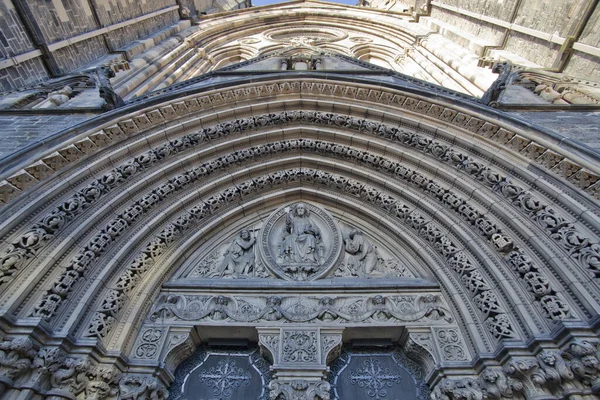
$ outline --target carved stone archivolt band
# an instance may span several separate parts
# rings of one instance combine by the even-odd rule
[[[156,259],[185,231],[191,228],[200,221],[228,204],[254,192],[263,190],[268,186],[276,186],[296,181],[306,182],[326,186],[342,185],[349,193],[353,193],[365,201],[377,205],[401,220],[434,246],[439,253],[445,257],[450,267],[457,273],[466,289],[481,300],[474,302],[486,318],[486,325],[491,334],[497,338],[516,336],[507,314],[498,301],[498,297],[491,292],[491,286],[484,277],[470,261],[464,252],[454,245],[450,239],[420,213],[401,203],[395,198],[372,187],[339,175],[307,169],[293,169],[245,182],[211,196],[178,217],[176,223],[172,223],[154,238],[127,268],[121,273],[116,285],[105,294],[101,306],[94,314],[86,332],[87,336],[105,337],[117,320],[117,315],[124,305],[127,294],[154,264]]]
[[[36,183],[51,176],[57,171],[89,154],[93,153],[110,144],[116,143],[133,134],[148,130],[159,124],[185,116],[200,110],[277,94],[287,95],[304,93],[325,96],[340,96],[344,98],[393,106],[430,117],[491,139],[508,149],[518,152],[575,184],[598,198],[598,171],[594,171],[581,165],[582,161],[570,159],[564,155],[560,149],[555,147],[550,148],[543,142],[512,132],[493,123],[465,113],[464,109],[458,110],[448,106],[435,104],[430,101],[392,91],[324,82],[292,82],[245,87],[214,92],[161,106],[134,117],[128,117],[98,131],[89,132],[89,136],[58,150],[35,163],[27,166],[0,183],[0,200],[5,203]]]
[[[389,136],[396,138],[395,132],[399,132],[401,141],[425,152],[431,153],[480,179],[486,179],[491,184],[491,188],[500,192],[517,206],[534,217],[536,221],[546,227],[552,238],[565,246],[574,257],[594,269],[598,259],[598,245],[579,235],[570,223],[548,206],[543,204],[519,186],[509,182],[509,179],[473,161],[467,156],[451,151],[448,155],[442,144],[429,141],[417,135],[399,131],[395,128],[389,128]],[[100,181],[83,190],[79,196],[73,198],[39,223],[10,248],[6,250],[0,268],[5,280],[23,266],[24,259],[32,257],[41,246],[54,235],[56,231],[88,204],[97,200],[103,195],[124,182],[132,173],[180,151],[194,143],[193,138],[187,135],[167,147],[163,147],[158,154],[154,151],[123,165],[123,171],[116,169]],[[98,236],[98,245],[93,248],[101,251],[137,218],[144,211],[189,182],[195,179],[183,174],[171,183],[164,185],[142,199],[121,217],[109,223],[105,231]],[[318,149],[322,142],[324,152],[346,157],[354,155],[352,150],[346,147],[318,141],[312,146],[307,146],[306,149]],[[71,272],[63,277],[64,283],[58,282],[55,297],[64,295],[69,286],[77,280],[78,272]],[[228,161],[227,156],[215,161],[217,168],[243,159],[244,153],[231,154],[232,159]],[[96,258],[94,251],[87,250],[80,257],[83,263],[90,262]],[[430,183],[424,178],[411,174],[407,169],[408,174],[404,175],[411,183],[421,179],[423,183]],[[439,189],[439,185],[432,182],[431,189],[441,196],[448,196]],[[374,165],[367,156],[354,158],[368,165]],[[366,131],[380,132],[385,126],[376,124]],[[326,116],[321,113],[314,113],[316,120],[323,120]],[[288,149],[291,143],[282,142],[281,151]],[[275,148],[262,154],[271,154],[278,151],[278,146],[274,144]],[[274,120],[284,121],[290,119],[283,116]],[[300,118],[312,122],[312,118],[304,118],[300,113]],[[227,123],[219,128],[228,130]],[[554,226],[561,226],[560,231],[555,231]],[[195,139],[195,143],[201,143],[205,140]],[[358,120],[356,126],[364,126]],[[381,159],[381,163],[392,162]]]
[[[478,378],[466,371],[464,380],[449,378],[438,386],[440,397],[470,391],[497,398],[513,393],[561,392],[565,387],[588,395],[599,377],[597,343],[585,342],[589,306],[576,297],[580,287],[562,289],[564,276],[573,276],[572,282],[600,275],[600,248],[595,239],[594,215],[574,215],[573,209],[553,204],[547,193],[506,170],[461,146],[450,146],[444,137],[431,139],[428,133],[340,114],[309,111],[284,111],[224,122],[159,143],[150,141],[150,150],[119,159],[116,167],[89,183],[81,182],[76,193],[6,238],[0,262],[0,285],[6,290],[29,274],[78,223],[98,212],[87,235],[60,250],[66,257],[50,261],[47,267],[62,266],[44,278],[19,311],[28,325],[50,331],[62,323],[58,313],[78,302],[76,293],[88,288],[85,278],[119,246],[127,246],[130,256],[119,258],[89,305],[94,314],[76,327],[69,327],[81,341],[128,342],[116,327],[128,323],[134,297],[155,289],[147,286],[150,277],[166,270],[164,262],[195,231],[237,207],[281,188],[314,188],[371,209],[374,215],[411,232],[419,243],[439,259],[442,274],[457,283],[454,290],[471,296],[461,304],[466,310],[454,310],[445,292],[426,296],[386,293],[359,296],[351,293],[309,297],[296,294],[273,293],[267,295],[161,292],[131,349],[131,359],[156,360],[185,341],[179,329],[195,326],[305,324],[304,334],[320,324],[354,326],[391,324],[414,328],[409,337],[439,362],[470,363],[473,333],[461,336],[461,313],[470,312],[484,340],[508,347],[502,364],[490,361]],[[244,232],[245,227],[234,226],[216,275],[247,274],[259,262],[271,276],[295,282],[313,280],[315,284],[335,271],[342,257],[358,254],[360,243],[377,242],[349,226],[340,229],[325,205],[319,205],[317,195],[313,200],[281,199],[266,212],[261,231]],[[162,383],[147,376],[128,376],[117,383],[117,370],[108,370],[98,356],[66,356],[62,348],[44,346],[38,333],[27,338],[24,329],[0,344],[0,360],[22,360],[22,365],[42,365],[40,375],[57,394],[67,389],[92,399],[94,390],[164,397]],[[325,136],[318,139],[285,137],[225,150],[189,163],[180,162],[187,155],[226,140],[288,124],[355,135],[356,143],[339,143]],[[543,349],[531,357],[509,354],[531,335],[519,319],[522,313],[507,301],[508,296],[529,295],[532,303],[522,306],[541,310],[538,330],[548,336],[555,321],[560,321],[565,335],[577,331],[577,337],[560,346],[532,338]],[[146,186],[140,184],[135,196],[120,200],[118,214],[97,211],[127,186],[178,162],[182,164]],[[25,368],[7,361],[6,385],[29,381]],[[476,244],[489,259],[480,264],[463,238],[476,238]],[[277,171],[244,165],[266,161],[280,167]],[[598,285],[595,279],[580,291],[593,298]],[[559,258],[568,272],[558,273],[554,265],[543,261]],[[497,277],[514,280],[509,295]],[[361,257],[360,269],[366,275],[374,266]],[[149,218],[169,207],[169,212],[147,225]],[[303,153],[286,164],[285,155],[295,151]],[[134,241],[129,239],[141,228],[149,231]],[[412,193],[420,193],[425,207],[413,200]],[[433,168],[446,169],[452,173],[435,175]],[[304,359],[302,351],[286,359]],[[291,384],[273,390],[296,390]],[[138,126],[134,123],[129,134],[137,133]],[[263,253],[247,253],[254,246]],[[244,168],[247,173],[242,179],[237,173]],[[311,388],[308,381],[294,385]],[[401,161],[398,149],[407,153]],[[590,180],[587,190],[598,185]],[[82,245],[77,253],[69,249]],[[390,144],[389,152],[380,143]]]
[[[513,200],[514,204],[528,212],[538,221],[543,223],[552,238],[565,245],[574,257],[594,268],[594,244],[583,238],[574,241],[570,239],[578,235],[573,227],[548,207],[515,184],[509,183],[508,178],[487,169],[459,153],[450,152],[450,156],[443,152],[437,155],[459,168],[487,180],[493,189]],[[43,316],[52,311],[46,305],[48,301],[54,305],[67,295],[70,286],[76,283],[80,275],[78,265],[90,263],[142,213],[179,188],[197,179],[187,174],[179,177],[145,196],[120,217],[110,222],[105,230],[73,261],[74,268],[66,270],[44,302],[40,305],[38,315]],[[11,273],[21,263],[20,258],[31,257],[44,241],[52,237],[49,233],[64,224],[73,213],[66,213],[61,209],[45,219],[19,242],[14,244],[14,250],[6,255],[4,274]],[[417,173],[405,168],[400,177],[435,194],[446,204],[450,204],[465,218],[480,227],[481,233],[490,238],[501,239],[500,234],[493,224],[478,217],[479,213],[466,204],[464,200]],[[356,152],[351,148],[321,141],[317,141],[302,143],[285,141],[264,146],[264,150],[258,154],[266,155],[297,148],[320,151],[347,159],[349,157],[361,163],[381,169],[389,170],[394,163],[379,156]],[[84,201],[94,201],[109,190],[119,180],[121,184],[124,179],[114,171],[103,182],[91,187],[78,198]],[[527,270],[523,267],[515,270],[532,282],[531,289],[542,297],[548,293],[548,280],[531,267]],[[235,162],[240,162],[250,155],[241,151],[206,164],[206,171],[213,171]],[[526,256],[513,251],[509,242],[497,244],[499,250],[507,252],[511,264],[532,265]],[[429,141],[416,135],[397,131],[408,136],[405,142],[413,143],[416,148],[422,148],[437,154]],[[136,168],[147,163],[142,155],[137,162],[125,164]],[[572,252],[575,241],[582,243],[583,247],[576,252]],[[564,307],[559,305],[552,313],[564,311]],[[161,156],[166,157],[177,149],[170,149]],[[77,206],[68,206],[64,209],[77,210]],[[561,226],[560,231],[555,231],[553,226]],[[148,159],[157,161],[159,157],[153,156]],[[184,138],[181,142],[190,142]],[[547,303],[551,308],[554,304]]]

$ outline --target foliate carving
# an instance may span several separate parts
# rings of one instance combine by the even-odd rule
[[[412,355],[418,359],[425,360],[429,361],[438,359],[439,363],[439,357],[436,357],[433,347],[435,346],[431,332],[410,332],[409,337],[405,345],[405,350],[408,355]],[[427,361],[423,364],[429,364]]]
[[[487,367],[481,374],[479,378],[479,383],[482,388],[483,398],[489,399],[500,400],[504,398],[511,398],[524,390],[524,386],[522,382],[513,379],[507,376],[505,372],[500,368]]]
[[[317,336],[318,332],[314,330],[309,331],[305,330],[286,331],[283,331],[282,358],[281,361],[285,363],[315,363],[319,362],[318,358],[319,350],[317,346]]]
[[[575,379],[587,386],[591,386],[597,383],[600,378],[600,355],[598,343],[597,344],[585,340],[581,341],[576,341],[571,343],[563,354],[563,356],[568,362],[569,367],[573,374]]]
[[[561,398],[570,394],[584,390],[587,394],[591,387],[597,384],[600,380],[600,354],[599,345],[586,341],[573,341],[563,353],[552,350],[542,350],[535,358],[531,357],[524,358],[513,357],[502,367],[487,367],[477,378],[451,379],[446,379],[439,383],[434,392],[436,399],[500,399],[517,397],[521,398],[546,397]]]
[[[412,322],[424,320],[443,323],[452,321],[451,315],[439,296],[434,294],[416,295],[339,296],[335,297],[301,296],[272,296],[268,297],[191,295],[182,295],[170,294],[160,296],[149,315],[149,321],[219,321],[226,320],[242,322],[278,321],[319,323],[323,321],[345,323],[367,323],[393,321]]]
[[[91,367],[91,364],[85,358],[75,358],[69,357],[64,360],[52,375],[50,380],[52,388],[61,389],[66,391],[70,391],[77,394],[83,392],[90,381],[87,374]]]
[[[278,380],[272,380],[269,386],[269,394],[270,400],[330,400],[330,395],[331,387],[329,383],[324,381],[312,381],[301,379],[296,379],[287,381]]]
[[[155,359],[158,355],[164,333],[163,329],[157,328],[146,328],[142,330],[140,335],[133,354],[135,358],[144,359]]]
[[[521,251],[518,249],[506,252],[505,258],[506,262],[525,283],[525,287],[533,294],[538,301],[545,315],[552,320],[560,320],[574,318],[569,306],[560,298],[552,286],[549,280],[532,261],[531,258]]]
[[[40,375],[50,375],[54,373],[60,366],[65,360],[66,356],[64,352],[60,349],[55,347],[44,347],[39,350],[36,355],[32,363],[32,367],[36,368]]]
[[[187,220],[190,224],[170,224],[151,241],[133,263],[123,271],[118,280],[124,284],[115,286],[93,316],[88,329],[87,336],[105,336],[115,321],[115,317],[121,308],[124,295],[133,289],[147,269],[136,260],[147,261],[146,265],[151,266],[154,260],[162,254],[174,240],[186,230],[199,221],[227,204],[221,193],[208,197],[205,201],[179,216],[176,220]],[[467,289],[475,295],[491,290],[481,273],[472,265],[468,259],[434,223],[427,221],[423,215],[414,210],[408,214],[400,208],[402,214],[397,214],[406,224],[414,229],[428,241],[432,243],[433,247],[447,259],[450,266],[459,274]],[[271,180],[271,185],[280,185],[292,179],[328,185],[347,178],[326,172],[302,168],[297,168],[253,179],[249,184],[259,188],[261,180]],[[487,314],[486,325],[495,338],[511,337],[515,336],[508,318],[498,303],[491,307],[486,305],[485,310]],[[269,221],[277,221],[288,212],[282,208],[276,216]],[[360,193],[380,192],[370,187]],[[363,200],[380,198],[380,194],[374,197],[370,195]],[[335,258],[335,252],[331,252],[331,257]],[[268,228],[262,232],[271,232]],[[278,266],[274,261],[271,266]],[[269,243],[267,239],[262,244]]]
[[[59,217],[54,225],[49,225],[41,231],[43,221],[35,225],[18,240],[6,248],[0,257],[0,284],[8,282],[43,245],[84,209],[139,172],[167,157],[216,137],[222,137],[214,132],[226,134],[238,133],[257,126],[256,121],[265,120],[267,125],[300,121],[311,123],[324,123],[340,125],[352,129],[356,129],[400,142],[432,155],[443,161],[448,162],[485,183],[489,187],[497,191],[526,212],[531,212],[528,199],[531,195],[522,188],[511,183],[508,178],[487,167],[480,166],[468,156],[449,150],[446,145],[400,129],[365,120],[359,120],[351,117],[325,113],[300,111],[289,111],[265,116],[256,116],[246,120],[224,123],[212,128],[204,129],[197,133],[185,135],[157,149],[139,156],[135,159],[109,172],[99,179],[91,183],[49,214],[51,218]],[[600,250],[597,243],[593,243],[576,232],[575,227],[561,216],[555,215],[556,222],[549,225],[537,213],[554,214],[554,210],[547,205],[539,204],[534,217],[541,221],[541,225],[548,234],[562,246],[568,250],[572,257],[595,275],[600,275]],[[52,311],[38,306],[33,314],[45,317]],[[489,225],[481,228],[483,233],[488,235],[493,226]],[[383,162],[376,167],[388,169],[388,163]],[[418,182],[421,178],[417,175],[409,178],[413,182]],[[178,180],[176,187],[186,180]],[[140,204],[152,204],[142,200]],[[373,129],[362,129],[374,125]],[[56,299],[52,300],[51,304],[56,304]],[[337,149],[333,154],[341,153]],[[157,191],[164,194],[169,192]]]
[[[119,399],[124,400],[150,399],[155,400],[166,400],[168,397],[168,392],[164,385],[158,381],[157,377],[137,375],[124,375],[119,382]]]
[[[472,378],[452,379],[447,378],[439,382],[432,393],[432,399],[437,400],[480,400],[484,397],[480,386],[477,380]]]
[[[203,174],[245,157],[241,150],[230,157],[223,157],[175,178],[143,198],[127,210],[117,219],[110,221],[106,229],[91,241],[89,247],[76,256],[50,290],[34,309],[31,315],[49,319],[56,313],[62,301],[81,277],[84,272],[99,255],[142,211],[184,185],[193,181]],[[457,168],[475,172],[494,188],[514,200],[515,204],[535,210],[535,216],[540,221],[552,220],[552,224],[544,223],[550,229],[557,224],[561,227],[551,237],[573,243],[578,242],[576,258],[594,268],[600,258],[598,246],[575,234],[570,224],[565,224],[551,209],[538,206],[528,199],[532,196],[489,169],[472,167],[477,163],[453,151],[441,150],[441,145],[432,145],[432,153],[445,160],[457,163]],[[352,151],[344,146],[335,145],[335,154],[345,154],[380,169],[393,170],[396,175],[438,194],[464,217],[477,225],[482,235],[487,236],[500,252],[506,252],[514,247],[511,240],[500,233],[492,222],[480,216],[477,211],[452,194],[440,191],[438,185],[425,179],[419,173],[408,170],[378,156],[373,156],[363,152]],[[5,261],[10,269],[45,239],[44,232],[56,230],[63,225],[61,212],[52,214],[50,221],[44,221],[44,230],[35,229],[25,235],[20,243],[31,250],[26,251],[21,247],[12,247]],[[573,318],[568,305],[552,291],[538,301],[549,319],[564,319]],[[396,203],[394,198],[358,185],[353,192],[389,210],[395,209],[398,217],[406,217],[407,210]],[[334,145],[312,140],[295,140],[283,143],[266,145],[258,154],[282,151],[298,146],[302,148],[332,150]],[[110,188],[123,179],[115,170],[84,190],[82,198],[87,201],[98,199],[104,189]],[[414,143],[415,147],[425,150],[433,143],[412,133],[399,131],[398,139],[407,143]],[[181,229],[187,229],[191,220],[185,216],[181,216],[164,236],[167,245]],[[213,198],[208,208],[233,199],[241,192],[236,188]],[[147,165],[147,160],[158,159],[179,150],[152,152],[135,162]],[[279,183],[295,178],[284,172],[279,172],[270,181]],[[131,287],[130,280],[134,284],[140,275],[128,273],[122,278],[125,286]],[[194,140],[188,138],[172,146],[190,145],[201,142],[197,135]],[[426,226],[422,233],[433,239],[437,235]],[[420,218],[412,214],[413,227],[417,228]],[[327,175],[315,181],[331,184]],[[323,120],[319,113],[309,113],[305,114]],[[257,184],[258,179],[252,182],[256,188],[265,186]],[[158,243],[153,255],[164,245]],[[194,217],[199,215],[190,210]],[[345,188],[352,192],[352,186]],[[441,242],[446,238],[440,237]],[[344,272],[337,273],[343,276]]]
[[[260,333],[259,336],[260,345],[267,349],[268,353],[261,351],[266,357],[270,359],[271,363],[274,363],[274,360],[279,358],[279,354],[280,334],[278,329],[275,329],[277,333],[273,332],[272,334],[266,333]]]
[[[115,396],[118,392],[118,386],[119,376],[113,369],[113,367],[95,366],[88,370],[87,375],[89,380],[84,390],[86,400],[87,399],[96,400],[100,400],[108,398],[110,396]]]
[[[81,395],[88,399],[92,399],[101,400],[117,394],[118,388],[119,374],[115,372],[112,366],[93,365],[89,360],[79,357],[66,357],[54,371],[50,378],[50,383],[53,390],[64,391],[72,394],[76,396]]]
[[[322,360],[320,361],[324,364],[328,364],[336,358],[337,358],[340,352],[342,343],[342,337],[341,333],[334,333],[330,334],[322,333],[321,336],[321,354]]]
[[[545,350],[536,356],[540,367],[534,377],[534,383],[535,383],[541,386],[548,386],[551,390],[556,389],[566,389],[574,379],[574,374],[565,361],[558,352]]]
[[[323,210],[311,204],[301,202],[281,208],[275,211],[264,224],[261,235],[261,254],[266,266],[274,272],[279,277],[290,280],[311,280],[324,276],[339,258],[341,253],[341,235],[337,226],[330,215]],[[290,175],[282,171],[288,177]]]
[[[442,360],[449,361],[462,361],[468,359],[468,354],[463,344],[459,334],[458,329],[454,328],[450,329],[442,329],[438,328],[434,330]]]

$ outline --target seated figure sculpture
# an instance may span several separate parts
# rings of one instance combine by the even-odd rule
[[[318,227],[311,219],[309,215],[309,211],[304,203],[298,203],[287,213],[282,241],[280,245],[279,254],[282,264],[288,265],[305,266],[320,266],[323,262],[323,245],[321,233]]]

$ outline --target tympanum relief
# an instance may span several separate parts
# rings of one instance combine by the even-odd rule
[[[390,251],[356,227],[337,221],[325,210],[306,202],[297,202],[276,210],[262,225],[242,228],[231,238],[215,246],[207,252],[191,267],[185,267],[189,272],[182,274],[187,278],[233,278],[237,279],[266,278],[276,278],[295,281],[304,281],[322,278],[414,278],[413,273]]]

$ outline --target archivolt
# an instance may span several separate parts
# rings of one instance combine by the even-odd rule
[[[31,314],[51,321],[57,329],[73,330],[86,309],[84,299],[97,298],[93,336],[106,337],[111,328],[106,317],[140,311],[138,302],[125,308],[127,296],[154,293],[158,288],[149,283],[133,290],[153,263],[163,265],[167,248],[176,250],[176,238],[210,215],[223,217],[235,203],[245,204],[245,196],[254,196],[250,186],[263,191],[270,181],[306,189],[307,185],[324,185],[333,189],[345,204],[358,201],[373,212],[395,217],[395,223],[405,225],[438,254],[431,258],[445,263],[453,272],[445,279],[434,269],[430,270],[449,294],[456,283],[462,285],[462,307],[480,310],[477,318],[488,322],[489,333],[499,337],[520,337],[550,332],[552,319],[587,318],[598,305],[578,303],[581,298],[597,296],[597,284],[587,282],[585,273],[598,273],[599,248],[593,241],[597,220],[580,205],[567,205],[581,217],[570,216],[551,207],[554,200],[539,189],[543,184],[517,162],[512,171],[505,171],[506,161],[490,155],[495,151],[507,152],[478,139],[476,143],[492,147],[471,150],[463,127],[478,127],[478,132],[512,135],[505,127],[484,127],[492,122],[433,104],[423,105],[416,95],[400,95],[359,88],[351,97],[379,109],[363,118],[364,109],[355,107],[348,116],[342,103],[331,105],[332,113],[301,109],[292,97],[279,104],[265,92],[260,101],[270,104],[270,112],[247,108],[243,103],[227,113],[222,112],[228,92],[184,99],[173,105],[162,105],[104,124],[104,130],[91,129],[92,135],[124,136],[120,144],[107,147],[88,161],[100,178],[88,183],[87,170],[77,169],[78,163],[62,175],[75,182],[76,195],[63,196],[64,187],[49,181],[42,195],[28,204],[40,204],[47,198],[62,198],[33,223],[12,233],[2,259],[3,283],[16,282],[2,297],[20,319]],[[189,115],[193,104],[215,104],[215,111],[196,118],[206,127],[196,131],[196,122],[176,115]],[[509,298],[523,298],[523,315],[532,316],[528,326],[516,312],[513,322],[508,318]],[[320,95],[334,92],[340,87],[324,84],[316,89],[320,110],[327,106]],[[545,311],[546,322],[526,303],[529,290]],[[75,232],[88,242],[79,254],[69,250],[76,242],[67,237]],[[436,128],[432,115],[452,114],[451,126]],[[568,285],[560,280],[576,280],[581,288],[578,293],[556,293]],[[76,305],[67,307],[74,315],[67,321],[64,306],[58,317],[52,317],[65,298]],[[156,268],[154,285],[160,285],[167,270]],[[523,284],[519,289],[505,283],[509,276]],[[403,232],[396,230],[404,242],[416,249]],[[557,268],[548,260],[565,257]],[[42,300],[34,294],[41,289],[47,291]],[[401,119],[389,113],[393,109],[401,111]],[[95,278],[83,286],[80,277]],[[286,90],[286,85],[273,85],[273,90]],[[484,335],[471,331],[472,341]],[[87,320],[80,331],[90,333]],[[299,150],[299,157],[282,158]],[[408,118],[421,119],[411,127]],[[29,285],[26,296],[22,292],[24,285]],[[159,131],[153,123],[165,124]],[[201,189],[203,203],[197,203]],[[114,336],[112,343],[124,340]],[[580,199],[583,205],[593,200]],[[141,317],[133,314],[127,321]],[[530,189],[526,182],[536,182]]]

